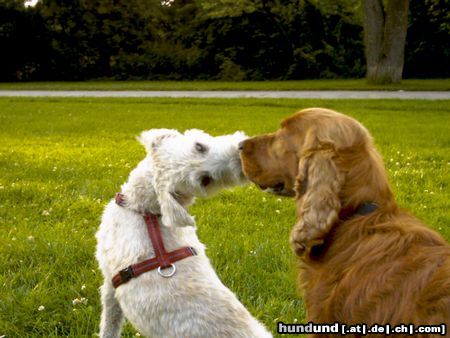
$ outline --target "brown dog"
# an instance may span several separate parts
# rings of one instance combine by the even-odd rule
[[[295,196],[299,221],[294,227],[291,234],[291,245],[300,258],[300,280],[304,290],[309,321],[318,323],[375,324],[446,324],[450,329],[450,245],[438,234],[407,213],[399,209],[392,193],[381,157],[375,148],[369,133],[359,122],[347,116],[330,110],[315,108],[301,111],[283,121],[279,130],[274,133],[251,138],[241,143],[241,158],[244,171],[248,178],[263,189],[268,189],[277,194]]]

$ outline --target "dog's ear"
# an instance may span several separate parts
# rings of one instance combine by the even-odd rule
[[[164,139],[181,135],[177,130],[169,129],[153,129],[142,132],[138,139],[143,144],[146,149],[147,153],[151,155],[153,164],[153,185],[156,193],[162,216],[162,223],[167,226],[182,226],[195,225],[195,221],[176,199],[173,194],[175,190],[173,186],[173,179],[171,169],[164,165],[166,162],[164,158],[164,152],[159,152],[160,146]]]
[[[248,137],[244,131],[237,131],[233,133],[233,137],[242,139],[243,140],[247,139]]]
[[[177,130],[169,129],[152,129],[142,132],[137,138],[140,143],[144,146],[146,150],[149,154],[157,148],[163,139],[167,137],[181,135]]]
[[[291,233],[291,245],[296,254],[300,256],[306,251],[315,246],[323,243],[325,238],[332,226],[338,219],[339,212],[341,207],[339,195],[344,179],[344,174],[340,172],[336,162],[336,153],[332,145],[320,146],[313,140],[307,140],[312,147],[303,152],[299,162],[299,168],[295,186],[298,220]]]
[[[177,199],[183,198],[183,196],[175,196],[176,192],[175,191],[173,179],[171,170],[159,162],[160,158],[154,155],[153,162],[154,171],[153,180],[153,184],[157,197],[158,202],[160,206],[160,210],[162,217],[162,223],[166,226],[195,226],[195,220],[179,202]]]
[[[179,227],[190,226],[195,226],[195,221],[193,217],[187,211],[168,190],[165,190],[158,194],[158,199],[162,216],[162,223],[167,226]]]

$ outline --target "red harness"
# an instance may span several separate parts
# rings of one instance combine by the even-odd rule
[[[151,240],[155,254],[155,258],[148,259],[139,263],[133,264],[118,272],[112,279],[112,283],[115,288],[144,273],[153,270],[157,268],[160,275],[167,278],[173,276],[177,270],[173,263],[185,258],[196,255],[194,248],[190,247],[184,247],[170,252],[166,252],[159,228],[158,220],[158,216],[150,213],[145,213],[144,218],[149,236]],[[124,196],[118,192],[115,199],[118,205],[123,206],[124,202]],[[171,270],[168,274],[164,274],[161,270],[171,268]]]

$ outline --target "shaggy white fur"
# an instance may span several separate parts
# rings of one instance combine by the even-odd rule
[[[118,206],[113,200],[106,206],[97,236],[97,247],[96,257],[104,277],[104,283],[101,289],[102,311],[100,330],[100,337],[120,337],[124,316],[145,336],[159,338],[253,337],[258,338],[271,337],[270,333],[249,313],[236,297],[219,279],[205,254],[205,248],[196,235],[195,222],[186,209],[196,196],[208,196],[222,188],[233,186],[245,182],[241,168],[237,144],[247,137],[242,133],[213,137],[199,130],[190,130],[182,134],[175,130],[155,129],[142,133],[139,139],[147,151],[147,156],[131,173],[121,191],[126,201],[124,207]],[[118,271],[133,264],[155,256],[142,215],[145,211],[163,215],[158,221],[164,225],[160,227],[165,247],[168,252],[186,246],[195,248],[197,255],[176,262],[177,273],[171,278],[163,278],[154,270],[145,273],[114,289],[111,280]]]

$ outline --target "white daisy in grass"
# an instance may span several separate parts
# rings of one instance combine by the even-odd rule
[[[75,306],[81,304],[86,304],[88,303],[88,299],[84,297],[80,298],[75,298],[72,302],[73,305]]]

